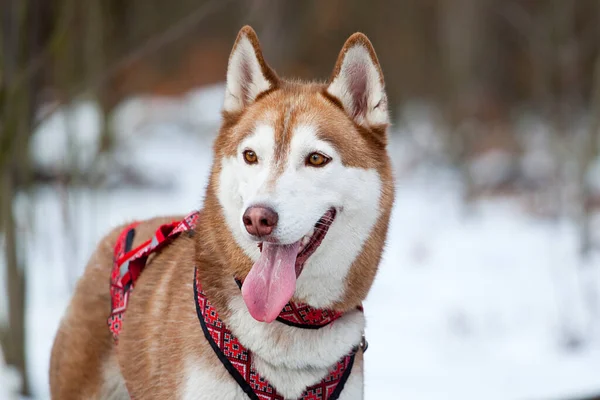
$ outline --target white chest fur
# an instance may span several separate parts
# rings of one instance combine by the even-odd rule
[[[328,369],[332,366],[360,342],[365,322],[363,313],[357,310],[348,313],[328,326],[315,330],[295,328],[276,322],[269,324],[258,322],[250,316],[240,295],[230,302],[231,316],[227,321],[230,329],[238,338],[242,344],[253,352],[255,369],[263,376],[287,399],[297,399],[307,387],[319,382],[328,373]],[[182,399],[229,399],[234,400],[247,398],[239,386],[228,374],[224,367],[220,365],[216,367],[203,365],[203,360],[190,357],[186,362],[186,375]],[[357,361],[353,367],[352,372],[339,399],[362,399],[363,395],[362,365]]]

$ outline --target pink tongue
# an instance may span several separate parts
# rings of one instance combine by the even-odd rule
[[[250,313],[256,320],[270,323],[275,320],[283,308],[289,301],[295,292],[296,284],[296,278],[295,263],[301,241],[287,245],[280,245],[264,242],[260,258],[253,266],[242,286],[242,296]]]

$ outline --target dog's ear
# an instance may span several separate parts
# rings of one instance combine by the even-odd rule
[[[244,26],[240,31],[235,42],[229,59],[226,80],[226,90],[224,106],[224,111],[229,112],[239,112],[254,101],[260,93],[275,88],[278,84],[279,79],[273,70],[268,66],[264,60],[257,35],[253,29],[249,26]]]
[[[386,126],[389,122],[386,94],[383,75],[374,49],[368,38],[363,33],[356,33],[348,38],[339,55],[327,88],[328,94],[338,99],[350,117],[359,125],[372,128]]]

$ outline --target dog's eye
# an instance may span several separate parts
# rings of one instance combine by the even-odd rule
[[[322,154],[317,152],[313,152],[307,157],[306,161],[306,165],[309,166],[318,167],[322,167],[328,163],[328,162],[332,159]]]
[[[256,164],[258,160],[258,158],[255,152],[251,150],[245,150],[243,153],[245,161],[248,164]]]

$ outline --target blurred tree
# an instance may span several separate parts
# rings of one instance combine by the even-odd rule
[[[36,105],[35,101],[36,85],[38,81],[35,77],[39,69],[36,59],[39,55],[38,9],[35,2],[22,2],[7,0],[2,8],[2,77],[0,89],[0,133],[0,170],[1,176],[0,225],[3,236],[3,252],[6,268],[6,291],[9,305],[7,326],[0,326],[0,342],[6,357],[7,364],[15,366],[23,379],[22,394],[29,395],[29,386],[26,372],[25,341],[25,302],[26,276],[22,256],[18,251],[21,246],[15,223],[13,207],[14,195],[29,181],[30,171],[28,145]]]

